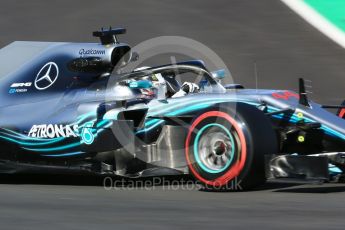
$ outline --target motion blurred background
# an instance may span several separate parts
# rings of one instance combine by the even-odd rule
[[[94,42],[98,41],[90,34],[95,30],[109,26],[127,28],[127,35],[121,36],[121,40],[127,42],[133,46],[147,39],[165,35],[183,36],[199,41],[217,53],[224,61],[236,82],[243,84],[248,88],[255,87],[254,63],[258,64],[259,88],[272,88],[297,90],[297,78],[303,77],[312,81],[312,93],[311,98],[321,103],[338,104],[345,98],[345,52],[343,48],[321,33],[279,0],[225,0],[207,1],[191,0],[182,2],[171,0],[164,0],[160,1],[148,0],[142,1],[138,0],[124,1],[102,0],[98,1],[90,0],[77,1],[65,0],[54,1],[34,0],[2,0],[0,4],[0,46],[4,46],[16,40]],[[304,0],[309,4],[324,13],[336,11],[337,15],[330,14],[331,20],[335,20],[341,27],[344,23],[345,13],[344,5],[342,0]],[[333,6],[329,4],[319,4],[333,1]],[[339,3],[334,7],[334,1]],[[302,0],[287,0],[291,1],[304,1]]]
[[[0,47],[17,40],[92,42],[98,42],[91,32],[107,26],[127,28],[127,34],[121,37],[121,41],[127,42],[133,46],[147,39],[165,35],[183,36],[199,41],[217,53],[229,68],[235,81],[249,87],[255,87],[254,62],[258,66],[259,88],[275,88],[297,90],[297,79],[303,77],[312,81],[312,91],[311,98],[321,103],[338,104],[345,98],[345,51],[343,47],[322,33],[280,0],[190,0],[186,1],[166,0],[81,0],[77,1],[69,0],[50,1],[46,0],[0,0]],[[300,229],[344,229],[344,199],[345,185],[305,185],[287,184],[270,185],[257,191],[237,193],[212,193],[179,189],[169,190],[160,187],[147,191],[141,188],[107,191],[97,182],[93,183],[91,178],[52,177],[36,180],[31,177],[22,179],[0,177],[0,229],[147,229],[208,229],[212,228],[229,229],[250,229],[263,227],[267,229],[289,228]],[[345,8],[342,0],[287,0],[295,5],[302,3],[313,9],[332,23],[340,30],[344,29]]]

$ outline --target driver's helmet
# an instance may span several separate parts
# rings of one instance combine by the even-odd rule
[[[146,76],[145,75],[142,79],[148,80],[152,82],[152,88],[146,89],[142,89],[143,96],[144,95],[146,95],[150,97],[158,97],[156,98],[161,99],[165,98],[167,91],[166,83],[164,79],[160,73],[157,73]],[[134,69],[134,71],[139,71],[144,70],[150,68],[149,66],[145,66],[141,67]]]

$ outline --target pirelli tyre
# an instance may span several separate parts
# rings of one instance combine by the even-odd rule
[[[253,188],[261,184],[265,183],[265,154],[273,154],[277,152],[277,137],[270,121],[263,112],[259,110],[255,107],[244,103],[228,103],[217,105],[202,111],[192,120],[185,142],[185,148],[186,160],[191,174],[208,189],[213,190],[244,190]]]

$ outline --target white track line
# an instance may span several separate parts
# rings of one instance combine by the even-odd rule
[[[280,0],[288,6],[308,22],[327,36],[335,42],[344,48],[345,48],[345,32],[339,29],[322,16],[317,12],[309,6],[302,0]]]

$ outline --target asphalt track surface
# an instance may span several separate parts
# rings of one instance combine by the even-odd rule
[[[0,4],[0,45],[3,46],[15,40],[68,41],[84,42],[95,41],[90,35],[91,31],[107,25],[128,27],[128,34],[121,39],[132,44],[136,44],[147,39],[164,35],[175,35],[188,37],[200,41],[216,52],[229,67],[236,81],[250,87],[255,87],[253,63],[257,62],[259,77],[259,87],[297,89],[297,77],[304,77],[313,81],[312,99],[325,103],[336,104],[345,98],[344,90],[345,76],[345,51],[305,22],[278,0],[176,1],[92,1],[88,0],[78,1],[65,0],[53,1],[2,0]],[[251,229],[255,228],[276,229],[344,229],[345,197],[345,184],[303,185],[288,183],[270,183],[256,191],[236,193],[213,193],[195,190],[176,189],[159,186],[146,190],[139,187],[132,189],[121,188],[108,191],[103,188],[101,180],[87,177],[52,177],[22,176],[20,177],[0,177],[0,229],[184,229],[207,229],[211,228],[228,229]]]

